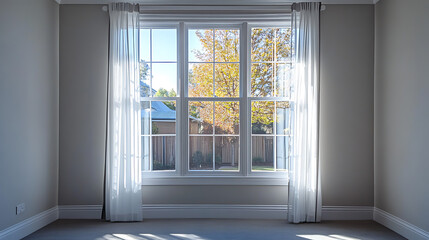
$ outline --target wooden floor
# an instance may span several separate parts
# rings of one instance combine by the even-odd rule
[[[387,240],[406,239],[379,224],[372,221],[327,221],[315,224],[290,224],[285,221],[277,220],[255,220],[189,219],[176,219],[174,220],[148,220],[136,223],[112,223],[99,220],[58,220],[51,224],[28,236],[23,239],[30,240],[36,239],[51,240],[89,239],[94,240],[222,240],[305,240],[376,240],[385,239]]]

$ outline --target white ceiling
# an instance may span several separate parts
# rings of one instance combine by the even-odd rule
[[[130,0],[126,1],[122,0],[54,0],[61,4],[105,4],[113,2],[128,2],[144,4],[157,5],[239,5],[282,5],[291,3],[296,2],[316,2],[313,0],[250,0]],[[325,4],[375,4],[380,0],[318,0]]]

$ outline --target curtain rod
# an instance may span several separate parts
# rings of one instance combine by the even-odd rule
[[[266,12],[275,12],[279,13],[283,11],[280,10],[284,10],[284,13],[291,13],[291,5],[228,5],[230,6],[225,5],[221,6],[221,5],[165,5],[139,5],[139,12],[146,11],[158,11],[156,12],[165,11],[174,12],[193,11],[197,11],[201,14],[201,11],[210,11],[208,12],[217,11],[245,11]],[[102,10],[106,12],[108,11],[108,7],[103,5]],[[326,9],[326,5],[323,4],[321,7],[321,11],[324,11]],[[285,9],[281,9],[282,6]]]

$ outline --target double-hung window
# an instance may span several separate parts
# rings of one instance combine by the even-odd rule
[[[248,180],[262,177],[285,179],[290,153],[290,127],[293,102],[291,98],[292,85],[290,77],[290,28],[287,22],[281,25],[267,22],[261,23],[242,22],[224,23],[198,23],[193,21],[173,23],[144,23],[140,31],[140,76],[142,119],[142,169],[144,178],[175,178],[175,181],[187,179],[187,183],[196,184],[202,179],[227,180],[233,184],[234,179]]]

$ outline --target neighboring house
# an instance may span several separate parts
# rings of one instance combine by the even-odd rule
[[[157,170],[174,168],[176,151],[175,146],[176,111],[171,109],[162,101],[151,101],[151,107],[149,110],[149,102],[142,102],[142,128],[145,127],[145,123],[148,124],[149,112],[150,111],[152,120],[152,131],[153,165],[154,170]],[[239,150],[238,143],[234,144],[225,144],[224,139],[216,141],[216,157],[218,164],[232,166],[237,166],[239,158]],[[206,141],[202,141],[198,138],[190,138],[190,145],[195,146],[196,151],[199,151],[204,158],[211,158],[213,149],[212,143]],[[203,121],[192,116],[189,116],[190,121],[189,128],[194,130],[191,132],[198,132],[198,129],[202,128]]]
[[[174,169],[176,152],[175,144],[176,124],[176,111],[171,109],[162,101],[152,101],[150,110],[152,121],[152,147],[154,170],[170,169]],[[216,165],[219,167],[236,167],[239,160],[239,143],[234,143],[228,142],[226,138],[216,137],[215,142]],[[274,158],[273,145],[273,137],[253,137],[252,152],[253,164],[265,166],[272,166]],[[196,151],[200,152],[202,157],[207,161],[213,157],[213,146],[211,141],[203,141],[198,137],[191,137],[189,141],[189,145],[194,146],[191,150],[190,155],[191,159]],[[192,116],[189,116],[189,130],[192,132],[200,132],[197,130],[202,129],[203,121]],[[142,127],[144,127],[145,121],[149,124],[148,120],[149,116],[149,102],[142,101]],[[278,158],[284,154],[277,152]],[[151,90],[155,94],[156,90]],[[286,166],[277,166],[283,168]]]

